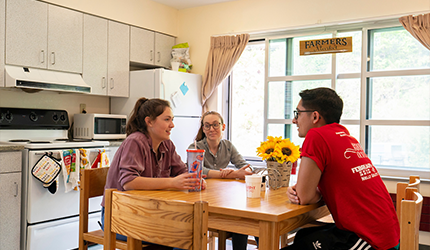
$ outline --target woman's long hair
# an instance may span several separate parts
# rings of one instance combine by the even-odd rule
[[[208,115],[217,115],[219,118],[221,122],[221,125],[225,124],[224,123],[222,116],[217,112],[215,111],[208,111],[204,113],[201,118],[201,124],[198,132],[195,139],[197,141],[199,141],[206,137],[205,133],[203,131],[204,123],[204,118]]]
[[[170,108],[169,102],[165,100],[155,98],[153,99],[149,99],[142,97],[136,103],[133,109],[127,122],[126,128],[126,132],[127,136],[134,132],[139,131],[147,135],[148,135],[147,126],[146,121],[145,123],[145,118],[148,117],[152,120],[154,120],[160,115],[164,112],[167,107]]]

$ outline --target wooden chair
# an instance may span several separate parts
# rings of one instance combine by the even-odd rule
[[[110,232],[99,230],[88,232],[88,223],[89,201],[90,198],[95,197],[102,196],[104,192],[104,189],[107,175],[109,168],[105,167],[106,168],[84,169],[80,169],[80,202],[79,225],[79,250],[87,250],[89,243],[94,243],[104,245],[104,239]],[[117,240],[116,247],[123,250],[126,250],[127,246],[127,242]],[[110,218],[105,216],[105,221],[105,225],[110,223],[106,223]]]
[[[399,221],[400,219],[401,205],[401,201],[404,200],[406,194],[405,193],[406,188],[408,187],[417,188],[418,192],[420,192],[420,177],[418,176],[410,176],[409,179],[409,183],[403,182],[399,182],[397,183],[396,198],[396,210]]]
[[[232,236],[230,232],[222,231],[221,230],[209,229],[208,240],[208,250],[215,250],[215,238],[218,238],[218,250],[226,250],[226,240],[230,238]]]
[[[177,201],[165,201],[152,198],[139,197],[138,195],[133,196],[123,192],[119,192],[112,189],[107,189],[105,196],[105,216],[110,216],[110,235],[106,240],[107,249],[111,250],[115,250],[115,234],[118,233],[127,236],[127,249],[141,250],[142,241],[145,241],[166,246],[187,249],[200,250],[207,249],[208,215],[208,203],[204,201],[199,201],[192,203]]]
[[[400,218],[400,250],[419,250],[419,228],[422,209],[423,202],[423,198],[416,188],[407,187],[405,190],[405,195],[404,200],[401,201]]]

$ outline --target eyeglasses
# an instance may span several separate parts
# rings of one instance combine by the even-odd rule
[[[218,129],[220,127],[221,123],[217,122],[219,123],[209,124],[207,123],[203,125],[204,129],[206,130],[210,130],[212,126],[215,130]]]
[[[296,119],[297,121],[299,113],[304,112],[313,112],[316,110],[296,110],[292,111],[294,112],[294,119]]]

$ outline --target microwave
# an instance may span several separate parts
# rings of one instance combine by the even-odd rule
[[[74,114],[74,133],[73,137],[76,139],[102,139],[100,140],[109,139],[126,139],[126,115],[108,114],[101,114],[88,113],[84,114]]]

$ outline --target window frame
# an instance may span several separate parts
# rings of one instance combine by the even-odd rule
[[[292,119],[268,119],[268,108],[269,82],[281,81],[318,80],[326,79],[331,80],[331,88],[336,89],[336,81],[339,79],[360,79],[360,104],[359,119],[341,119],[340,123],[347,125],[358,125],[360,135],[357,139],[367,154],[369,146],[368,135],[368,130],[371,125],[416,126],[426,126],[430,127],[430,120],[388,120],[368,119],[366,110],[367,106],[370,78],[377,77],[407,76],[418,75],[430,75],[430,68],[424,69],[411,69],[397,70],[375,71],[369,71],[369,65],[368,61],[370,45],[369,36],[369,31],[376,29],[392,28],[401,26],[397,18],[340,25],[336,25],[287,30],[282,32],[269,32],[251,35],[250,41],[264,39],[265,45],[265,65],[264,88],[264,125],[262,141],[268,136],[268,124],[285,124],[292,125]],[[334,36],[340,32],[350,32],[359,30],[362,32],[361,65],[361,72],[357,73],[336,73],[336,54],[332,54],[332,68],[330,74],[304,75],[269,76],[269,40],[294,38],[295,37],[316,35],[326,33],[330,33]],[[380,166],[376,166],[382,176],[403,178],[413,174],[420,175],[422,179],[430,179],[430,171],[422,170],[418,170],[402,169],[398,167]],[[258,157],[246,156],[246,160],[261,161]],[[233,98],[230,92],[222,99]],[[231,114],[231,107],[228,107],[228,113]],[[231,126],[229,126],[229,134],[231,134]]]

